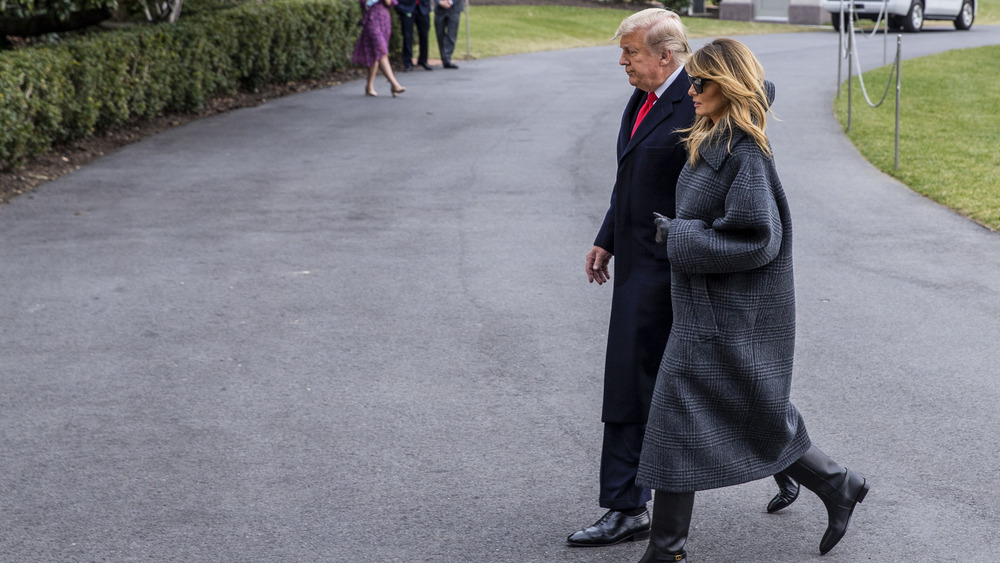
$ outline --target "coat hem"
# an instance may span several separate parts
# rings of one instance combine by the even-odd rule
[[[714,489],[743,484],[769,477],[786,469],[802,457],[811,446],[811,440],[807,437],[803,444],[796,444],[795,449],[790,449],[782,459],[750,473],[720,480],[706,481],[687,481],[678,485],[667,485],[666,481],[647,474],[641,463],[635,482],[637,486],[665,492],[678,493],[694,492]]]

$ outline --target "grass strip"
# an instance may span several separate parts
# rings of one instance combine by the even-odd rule
[[[858,76],[853,79],[853,104],[849,137],[865,158],[885,173],[898,179],[914,190],[994,230],[1000,230],[1000,150],[1000,129],[996,125],[1000,109],[998,65],[1000,45],[952,51],[903,62],[901,66],[899,170],[894,169],[895,133],[895,100],[893,86],[884,104],[877,108],[870,108],[861,94]],[[891,67],[883,67],[863,74],[863,78],[870,95],[877,101],[890,75]],[[846,130],[847,108],[846,82],[834,105],[837,118]]]
[[[476,6],[472,4],[468,18],[462,18],[456,55],[464,56],[466,49],[466,24],[469,23],[469,51],[473,59],[549,50],[608,45],[612,45],[611,37],[623,19],[632,12],[622,9],[567,7],[547,5]],[[683,18],[691,38],[771,33],[784,33],[817,29],[803,26],[755,22],[738,22],[704,18],[688,18]]]

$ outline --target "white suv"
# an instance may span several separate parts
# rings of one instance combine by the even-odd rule
[[[958,30],[969,30],[972,26],[978,5],[978,0],[853,0],[855,19],[865,19],[876,20],[884,5],[890,29],[897,30],[901,29],[908,32],[917,32],[922,28],[924,20],[952,20]],[[831,13],[833,27],[839,31],[841,24],[841,13],[843,10],[843,22],[847,24],[851,7],[851,0],[821,0],[822,8]]]

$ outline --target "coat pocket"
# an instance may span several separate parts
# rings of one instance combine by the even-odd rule
[[[673,306],[675,313],[673,325],[675,335],[687,340],[702,341],[715,339],[719,334],[719,330],[714,309],[704,275],[684,275],[675,273],[675,290],[673,294]]]

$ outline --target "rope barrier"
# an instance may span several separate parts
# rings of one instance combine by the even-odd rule
[[[846,132],[850,132],[852,121],[852,108],[853,72],[856,68],[861,90],[866,102],[872,108],[879,108],[884,102],[894,78],[896,83],[895,128],[895,169],[898,170],[899,162],[900,111],[901,81],[900,77],[901,59],[901,42],[902,36],[897,34],[897,43],[895,55],[885,89],[878,103],[872,103],[861,71],[862,67],[855,37],[857,33],[854,23],[857,19],[854,12],[854,3],[850,1],[846,14],[844,9],[845,0],[841,0],[839,16],[838,75],[837,95],[839,99],[840,91],[842,62],[846,57],[848,70],[848,115]],[[885,64],[887,53],[888,19],[887,12],[888,0],[883,0],[874,29],[868,38],[874,38],[884,21],[884,36],[883,63]],[[849,20],[845,23],[845,14]],[[861,36],[867,36],[862,31]],[[847,40],[845,48],[845,36]]]
[[[885,89],[881,98],[878,103],[873,103],[870,98],[866,87],[861,69],[860,57],[857,51],[856,42],[851,42],[852,56],[862,92],[868,105],[873,108],[880,107],[885,100],[886,96],[898,69],[900,49],[898,47],[896,54]],[[853,33],[853,21],[851,27]]]

